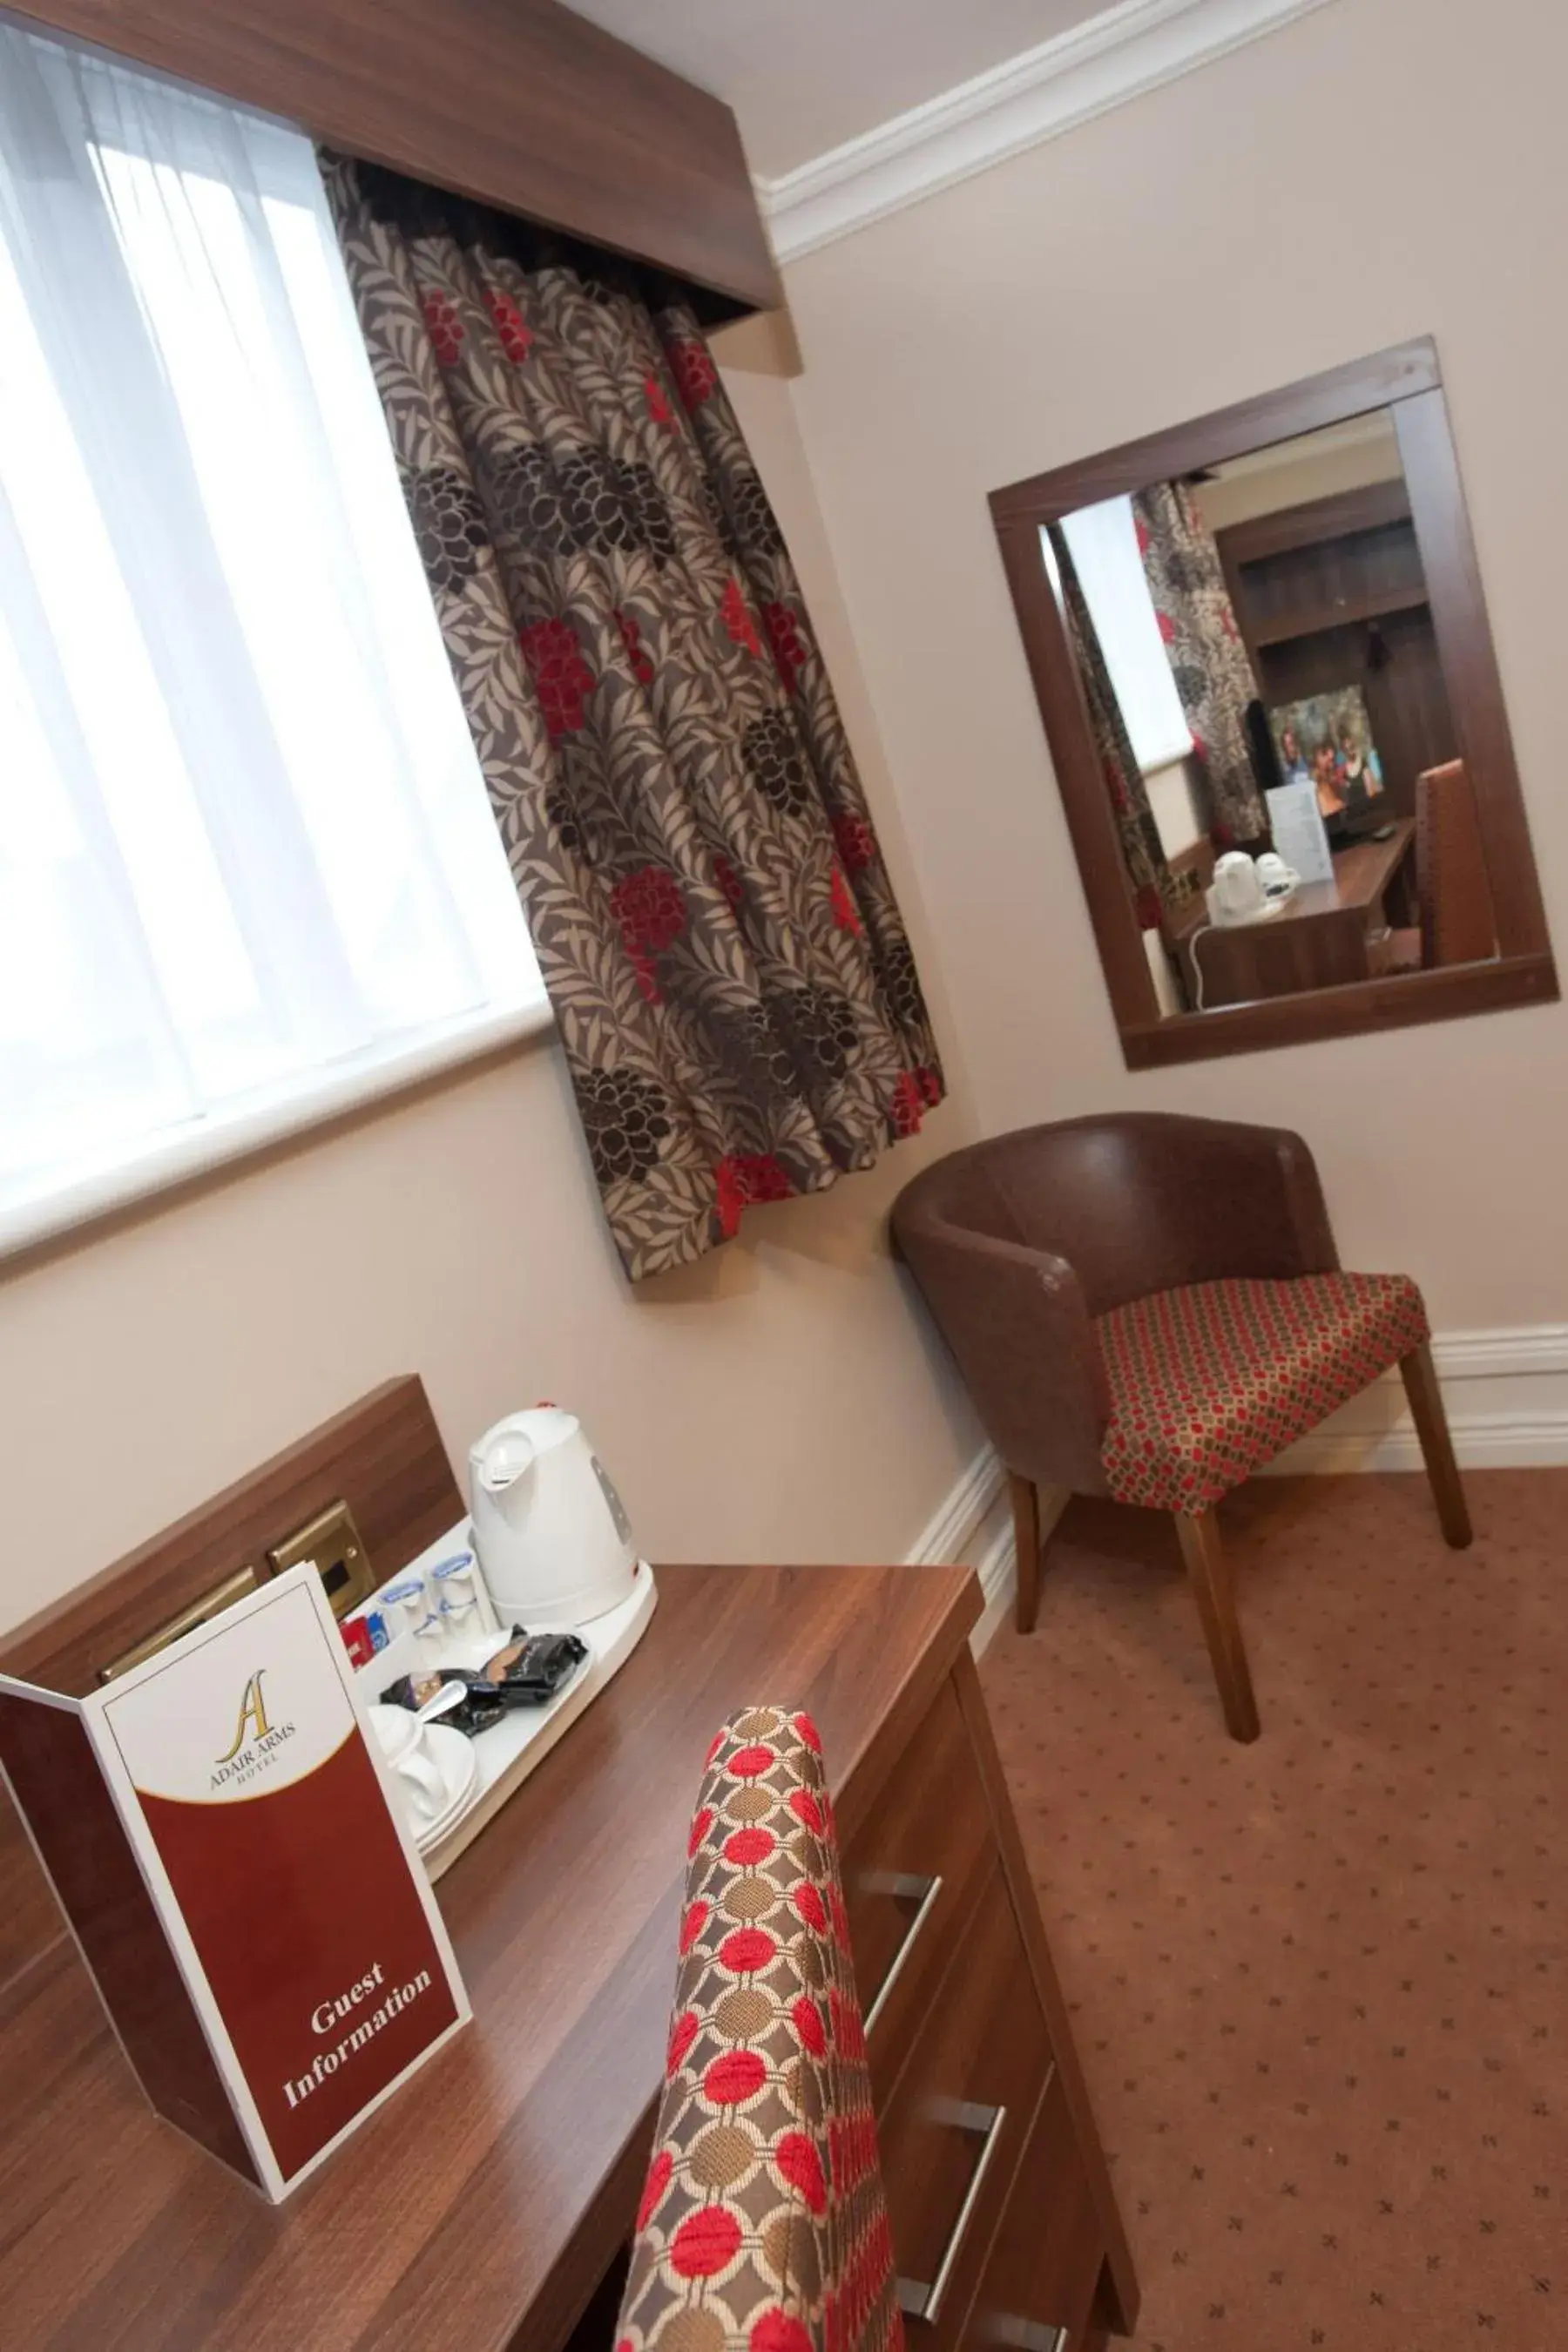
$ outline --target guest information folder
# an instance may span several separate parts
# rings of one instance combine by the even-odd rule
[[[1304,884],[1331,881],[1333,877],[1331,854],[1314,785],[1309,781],[1300,781],[1271,788],[1265,793],[1274,848]]]
[[[279,2202],[469,2019],[468,2003],[425,1870],[383,1777],[391,1771],[363,1731],[352,1668],[314,1567],[303,1562],[86,1698],[75,1699],[0,1675],[0,1765],[125,2051],[156,2110]]]

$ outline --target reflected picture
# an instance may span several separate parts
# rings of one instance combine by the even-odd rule
[[[1268,719],[1284,783],[1312,782],[1323,820],[1354,820],[1379,800],[1384,791],[1383,766],[1374,744],[1364,696],[1358,687],[1349,686],[1269,709]]]

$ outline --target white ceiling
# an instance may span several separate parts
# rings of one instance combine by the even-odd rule
[[[770,178],[795,168],[1102,12],[1106,0],[566,0],[579,13],[727,101],[735,110],[753,172]]]

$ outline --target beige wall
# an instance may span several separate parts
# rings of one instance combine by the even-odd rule
[[[974,1451],[978,1434],[933,1362],[881,1235],[889,1201],[929,1152],[964,1139],[965,1111],[953,1101],[876,1170],[812,1201],[750,1213],[742,1240],[699,1266],[628,1291],[602,1228],[558,1054],[551,1042],[110,1234],[0,1280],[0,1629],[13,1623],[392,1372],[420,1370],[453,1454],[504,1408],[551,1394],[582,1411],[654,1558],[901,1558]],[[879,754],[847,644],[784,385],[749,375],[734,381],[743,421],[783,515],[827,646],[897,877],[908,873]],[[908,886],[905,908],[923,946],[919,895]]]
[[[1431,6],[1428,0],[1341,0],[1276,35],[800,262],[786,276],[805,372],[792,388],[984,1129],[1112,1105],[1195,1109],[1300,1125],[1317,1148],[1348,1257],[1415,1270],[1449,1329],[1568,1319],[1568,1237],[1562,1202],[1568,1155],[1568,1012],[1553,1007],[1131,1076],[1123,1068],[984,502],[991,488],[1423,332],[1437,337],[1552,922],[1568,950],[1568,796],[1562,788],[1561,547],[1568,528],[1568,309],[1560,293],[1568,207],[1559,106],[1568,70],[1568,16],[1531,0]],[[1325,126],[1354,126],[1355,164],[1324,169]]]

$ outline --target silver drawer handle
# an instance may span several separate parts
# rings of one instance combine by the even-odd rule
[[[930,2286],[899,2277],[897,2291],[900,2309],[910,2317],[935,2326],[1005,2122],[1007,2110],[1005,2105],[989,2106],[973,2103],[941,2103],[941,2119],[970,2132],[984,2133],[982,2147],[956,2220]]]
[[[1070,2336],[1068,2328],[1016,2318],[1009,2315],[993,2323],[988,2340],[1009,2352],[1070,2352]]]
[[[903,1899],[919,1895],[921,1901],[864,2020],[864,2031],[868,2034],[874,2027],[941,1893],[944,1882],[940,1874],[925,1877],[911,1874],[868,1874],[864,1883],[867,1891]]]

